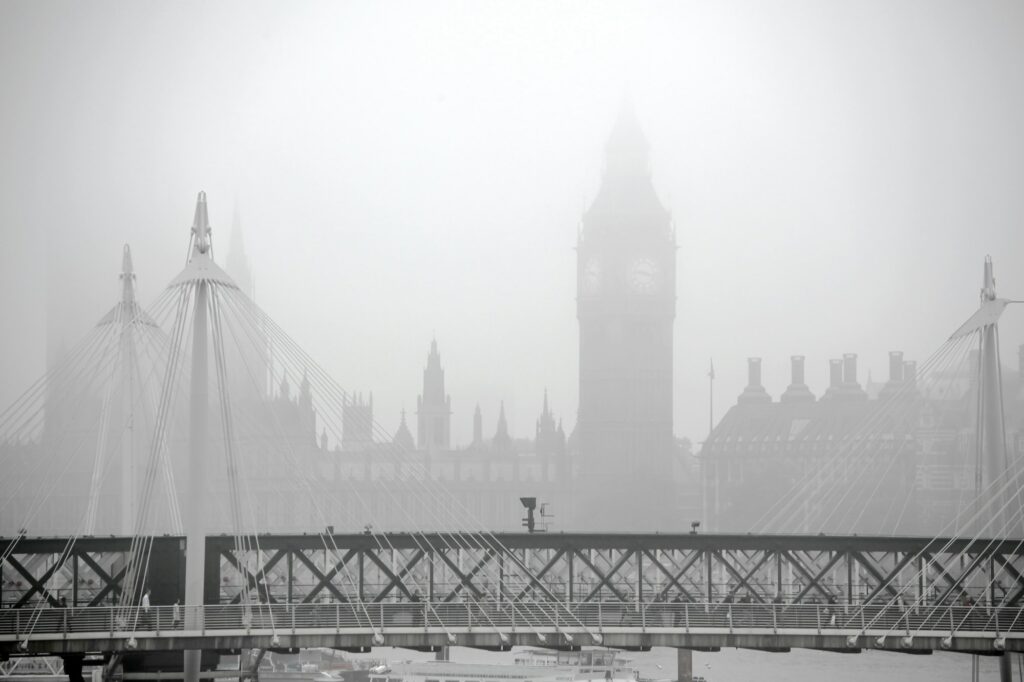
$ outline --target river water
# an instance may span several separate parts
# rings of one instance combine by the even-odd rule
[[[738,649],[724,649],[716,653],[693,652],[694,675],[701,675],[709,682],[856,682],[887,680],[906,682],[968,682],[971,678],[971,657],[967,655],[939,652],[929,655],[912,655],[886,652],[868,651],[858,654],[844,654],[795,649],[788,653],[770,653]],[[649,652],[625,654],[644,678],[673,681],[676,677],[676,649],[656,648]],[[471,663],[512,663],[512,655],[508,653],[495,653],[454,646],[450,654],[453,661]],[[432,655],[400,649],[374,649],[371,657],[392,662],[431,659]],[[981,680],[999,680],[999,658],[981,657]],[[1015,677],[1020,680],[1020,671],[1014,670]]]

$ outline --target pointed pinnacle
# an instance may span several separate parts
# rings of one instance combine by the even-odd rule
[[[130,248],[126,243],[123,248],[122,267],[122,272],[119,276],[122,282],[122,302],[127,305],[134,302],[134,281],[135,277],[133,267]]]
[[[126,243],[123,248],[122,269],[121,277],[133,276],[133,264],[131,254],[130,246]]]
[[[210,247],[210,227],[208,217],[206,194],[205,191],[200,191],[198,195],[192,231],[195,239],[194,246],[196,252],[204,254],[208,252]]]

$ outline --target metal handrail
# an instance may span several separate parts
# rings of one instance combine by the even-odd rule
[[[139,633],[155,637],[171,637],[184,631],[208,633],[223,631],[261,632],[320,630],[374,632],[404,628],[468,631],[483,627],[515,632],[516,628],[553,632],[584,631],[686,631],[706,629],[739,632],[783,633],[788,631],[881,633],[966,632],[1024,636],[1024,607],[997,607],[946,605],[919,605],[916,609],[889,605],[869,605],[850,611],[834,604],[685,602],[561,602],[556,609],[543,602],[518,602],[513,605],[495,600],[480,602],[339,602],[304,604],[241,604],[190,606],[44,608],[0,610],[0,637],[71,636],[89,634],[116,637]]]

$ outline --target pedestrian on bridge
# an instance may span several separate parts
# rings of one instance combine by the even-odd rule
[[[143,626],[148,628],[150,620],[150,610],[151,606],[150,597],[150,589],[146,588],[143,594],[141,602]]]
[[[418,590],[414,590],[410,597],[410,602],[411,602],[417,605],[412,614],[413,625],[418,626],[423,625],[425,621],[424,614],[424,610],[422,606],[420,606],[422,600]]]
[[[837,623],[837,607],[838,601],[835,595],[831,593],[829,593],[827,601],[826,614],[829,618],[828,626],[835,627]]]

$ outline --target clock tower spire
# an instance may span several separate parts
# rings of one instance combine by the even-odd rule
[[[598,194],[584,214],[578,244],[579,395],[579,436],[580,468],[575,494],[578,525],[597,530],[666,530],[672,523],[675,499],[671,484],[673,441],[673,328],[675,313],[675,237],[669,213],[659,201],[652,182],[648,142],[628,101],[622,108],[605,147],[605,165]]]

